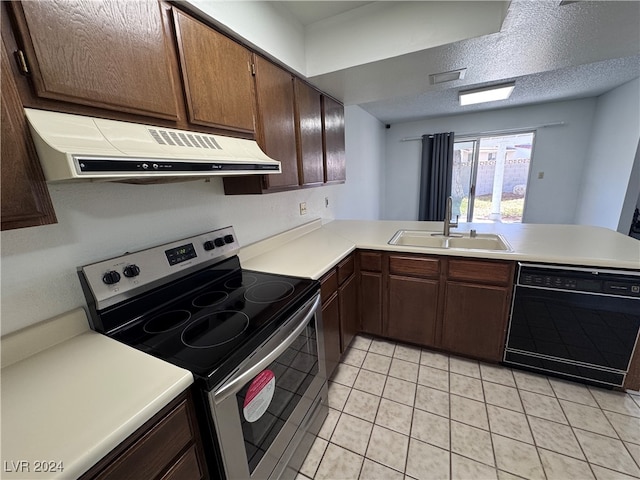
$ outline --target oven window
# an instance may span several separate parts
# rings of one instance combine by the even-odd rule
[[[241,420],[246,453],[251,475],[276,437],[318,373],[318,352],[316,340],[315,322],[313,318],[301,335],[278,358],[246,385],[237,395],[237,399]]]
[[[634,299],[532,289],[518,286],[516,293],[508,343],[509,348],[543,355],[620,370],[626,370],[633,351],[640,326],[640,301]]]

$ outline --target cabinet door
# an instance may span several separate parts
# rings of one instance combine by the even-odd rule
[[[322,184],[324,180],[322,133],[322,123],[321,94],[307,84],[296,78],[295,83],[296,113],[296,127],[298,150],[299,185],[307,185]]]
[[[388,312],[384,335],[395,339],[428,346],[435,346],[435,334],[437,319],[437,303],[439,282],[435,280],[397,276],[389,275]]]
[[[327,374],[327,378],[330,378],[340,360],[341,354],[340,331],[340,316],[338,295],[335,294],[323,303],[322,310],[323,332],[325,351],[325,361]]]
[[[505,340],[510,290],[504,287],[478,285],[447,281],[443,325],[442,347],[449,351],[491,361],[500,361]]]
[[[298,186],[297,154],[295,136],[293,76],[291,74],[259,56],[255,56],[256,75],[255,79],[258,110],[258,139],[260,146],[266,154],[282,163],[282,174],[265,175],[268,189],[280,189]]]
[[[347,349],[353,338],[356,334],[358,329],[357,291],[357,283],[355,280],[355,275],[353,275],[339,287],[340,317],[341,343],[341,352],[343,353]]]
[[[66,1],[32,1],[15,3],[23,42],[37,95],[46,98],[173,120],[177,118],[176,95],[174,86],[171,51],[165,31],[163,16],[160,3],[154,0],[70,0]]]
[[[362,331],[368,333],[378,335],[382,335],[382,274],[378,273],[361,271],[360,276],[360,313],[361,319],[360,326]]]
[[[251,71],[252,53],[242,46],[207,26],[174,9],[176,32],[190,123],[207,126],[225,128],[247,132],[254,132],[254,117],[255,99],[253,79]]]
[[[344,182],[346,178],[345,144],[344,129],[344,106],[327,96],[323,96],[323,128],[324,146],[325,182]]]
[[[1,208],[2,230],[56,223],[56,219],[42,171],[30,139],[21,100],[12,73],[6,49],[2,41],[1,80],[2,84],[1,99],[1,158],[2,164],[1,187]]]

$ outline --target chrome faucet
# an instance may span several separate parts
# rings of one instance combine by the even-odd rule
[[[455,222],[451,222],[452,208],[452,197],[448,197],[446,205],[446,211],[445,215],[444,224],[443,234],[446,238],[450,236],[450,228],[458,228],[458,221],[459,215],[456,215],[456,219]]]

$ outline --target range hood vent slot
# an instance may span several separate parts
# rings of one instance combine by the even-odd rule
[[[148,131],[157,143],[161,145],[182,146],[194,148],[203,148],[219,150],[222,149],[216,140],[214,136],[199,134],[186,133],[171,131],[149,128]]]

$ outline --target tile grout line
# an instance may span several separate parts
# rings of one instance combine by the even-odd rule
[[[529,420],[529,414],[528,414],[524,403],[521,396],[520,388],[518,384],[517,379],[514,374],[514,381],[516,385],[516,390],[523,409],[526,421],[530,431],[538,459],[544,475],[547,480],[548,476],[538,448],[538,443],[537,441]],[[554,399],[555,397],[555,391],[554,393]],[[564,410],[563,413],[564,416]]]
[[[363,456],[363,462],[360,471],[358,475],[358,479],[360,479],[364,465],[365,461],[368,459],[367,454],[369,446],[371,442],[371,439],[373,435],[373,430],[376,425],[375,421],[379,412],[382,399],[382,395],[386,386],[388,375],[385,375],[384,383],[382,387],[382,391],[379,397],[378,405],[376,409],[376,413],[373,420],[372,425],[372,429],[368,439],[367,444],[365,448],[365,452]],[[379,373],[378,371],[374,373]],[[364,360],[363,363],[364,365]]]
[[[597,478],[595,471],[593,470],[593,466],[584,450],[582,443],[580,442],[575,433],[575,428],[571,423],[565,411],[565,409],[560,401],[561,399],[557,397],[557,393],[553,387],[553,383],[549,382],[560,407],[568,423],[572,433],[577,443],[594,478]],[[569,402],[569,400],[564,399],[565,401]],[[594,399],[598,405],[597,400]],[[600,409],[601,413],[603,411]],[[602,414],[606,417],[606,415]]]
[[[489,436],[493,457],[495,467],[496,477],[499,478],[498,471],[499,471],[496,452],[493,439],[493,435],[490,418],[488,412],[488,405],[486,402],[486,397],[484,389],[484,381],[482,378],[482,373],[480,368],[480,378],[481,376],[480,382],[482,390],[484,407],[485,409],[485,413],[487,417],[487,421],[489,432]]]

